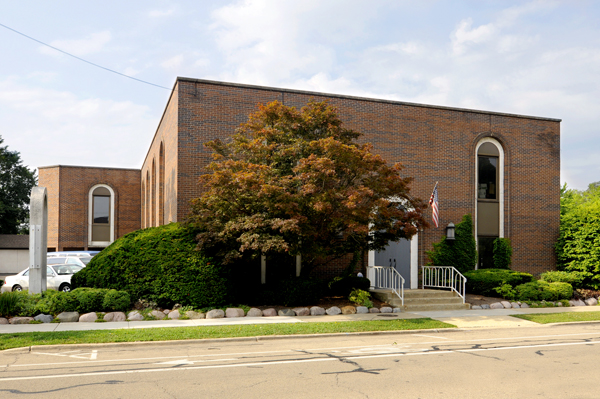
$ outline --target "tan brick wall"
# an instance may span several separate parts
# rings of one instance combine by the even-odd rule
[[[59,219],[59,210],[60,188],[59,184],[60,168],[57,167],[38,168],[38,186],[42,187],[46,187],[48,199],[48,232],[47,245],[49,249],[55,250],[58,246],[58,232],[60,228]]]

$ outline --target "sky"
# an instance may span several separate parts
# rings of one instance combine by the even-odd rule
[[[0,135],[11,150],[20,152],[24,164],[32,168],[57,164],[133,168],[140,168],[177,76],[314,91],[563,119],[561,125],[561,182],[579,190],[600,179],[600,1],[449,1],[355,0],[123,1],[105,0],[101,2],[31,0],[27,2],[0,0],[0,24],[104,68],[85,63],[0,26]],[[134,80],[106,69],[138,79]]]

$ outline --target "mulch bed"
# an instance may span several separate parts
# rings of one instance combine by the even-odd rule
[[[321,299],[318,303],[314,304],[306,304],[299,306],[292,306],[270,305],[254,306],[262,310],[269,308],[273,308],[277,310],[298,307],[308,307],[317,306],[321,307],[325,309],[335,306],[339,307],[340,309],[345,306],[352,306],[356,307],[357,305],[346,298],[341,296],[339,297],[326,297]],[[390,305],[375,298],[371,298],[374,307],[379,308]]]

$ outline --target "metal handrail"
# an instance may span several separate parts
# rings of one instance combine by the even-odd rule
[[[465,304],[466,284],[467,278],[463,275],[455,268],[451,266],[423,266],[422,277],[422,288],[428,287],[435,288],[449,288],[460,296]]]
[[[404,288],[405,280],[396,269],[392,267],[374,266],[368,266],[367,271],[367,276],[371,282],[371,288],[389,289],[400,298],[402,305],[404,305]]]

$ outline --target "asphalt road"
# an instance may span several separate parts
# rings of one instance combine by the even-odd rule
[[[100,346],[35,347],[30,351],[25,349],[0,352],[0,398],[232,398],[562,398],[600,398],[600,379],[597,368],[600,351],[600,324],[577,324],[548,327],[489,329],[398,334],[274,339],[237,341],[131,344]]]

